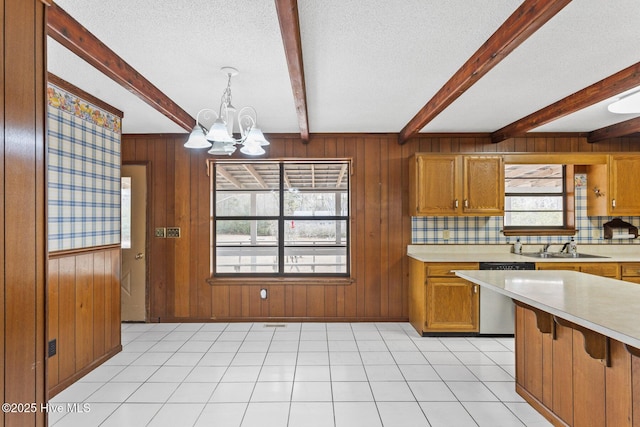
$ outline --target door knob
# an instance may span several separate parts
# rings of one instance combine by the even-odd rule
[[[142,259],[144,256],[144,254],[142,253],[137,253],[135,257],[136,260]]]

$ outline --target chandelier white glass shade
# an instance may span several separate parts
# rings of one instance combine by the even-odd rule
[[[227,87],[223,93],[218,111],[208,108],[200,110],[196,117],[196,123],[187,141],[184,145],[187,148],[197,149],[210,148],[208,153],[214,155],[232,155],[236,150],[236,145],[241,145],[240,151],[244,154],[255,156],[265,154],[263,146],[270,145],[257,125],[257,111],[251,106],[241,108],[238,112],[231,102],[231,78],[239,73],[235,68],[224,67],[220,70],[227,75],[228,79]],[[240,138],[234,138],[234,127],[236,123],[239,131]],[[208,128],[202,123],[211,123]]]
[[[608,110],[613,113],[620,114],[625,114],[640,113],[640,90],[633,93],[623,97],[608,105]]]

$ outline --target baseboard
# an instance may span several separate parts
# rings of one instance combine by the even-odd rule
[[[71,376],[63,380],[48,390],[47,401],[61,392],[99,366],[117,354],[122,351],[122,345],[118,345],[102,356],[96,359],[88,365],[82,368]]]
[[[228,322],[263,322],[267,323],[274,322],[326,322],[328,323],[343,322],[409,322],[408,317],[387,317],[383,318],[377,317],[237,317],[203,318],[191,318],[169,317],[158,317],[150,319],[149,323],[205,323]]]

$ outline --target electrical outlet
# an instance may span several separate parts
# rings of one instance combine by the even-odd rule
[[[180,228],[178,227],[167,227],[166,232],[166,237],[169,238],[180,238]]]
[[[55,339],[48,341],[48,351],[47,353],[49,358],[55,356],[57,352],[57,340]]]
[[[165,238],[166,236],[166,228],[162,227],[158,227],[160,228],[155,228],[155,237],[161,238]]]
[[[450,238],[450,230],[446,229],[442,232],[443,240],[449,240]]]
[[[592,238],[595,239],[599,239],[600,237],[600,229],[596,228],[593,228],[592,231]]]

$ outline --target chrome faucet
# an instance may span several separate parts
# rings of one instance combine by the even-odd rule
[[[549,248],[551,245],[552,244],[548,243],[544,245],[542,251],[543,253],[547,253]]]

